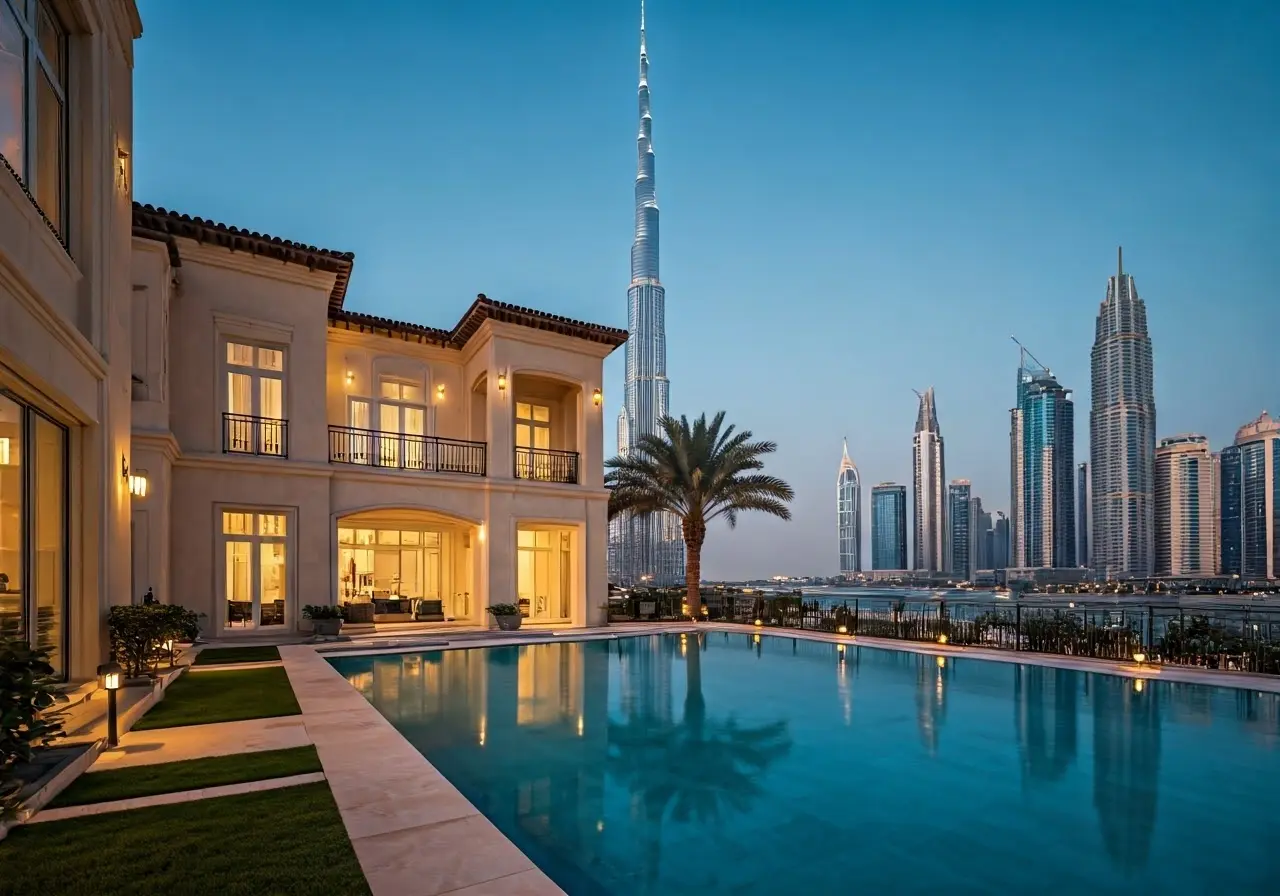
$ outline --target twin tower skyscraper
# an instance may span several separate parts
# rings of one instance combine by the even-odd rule
[[[637,166],[635,185],[635,231],[631,251],[631,277],[628,292],[628,338],[625,349],[624,405],[618,419],[617,440],[619,454],[625,456],[644,435],[659,433],[659,421],[669,414],[669,382],[666,375],[665,292],[659,274],[659,223],[648,74],[644,0],[641,0],[638,101]],[[626,586],[647,585],[663,586],[683,583],[685,573],[685,550],[679,521],[667,513],[641,517],[624,514],[610,521],[608,560],[610,582]]]

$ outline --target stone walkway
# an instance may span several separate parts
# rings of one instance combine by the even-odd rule
[[[284,749],[309,745],[311,741],[301,715],[199,725],[131,731],[121,736],[119,748],[104,750],[88,773],[120,768],[235,754]]]
[[[358,859],[374,896],[434,896],[448,892],[457,896],[556,895],[563,892],[473,806],[321,656],[309,646],[280,647],[288,676],[302,710],[307,732],[315,746]]]
[[[43,810],[28,823],[42,823],[157,806],[178,804],[197,800],[257,792],[319,782],[325,780],[323,773],[316,772],[277,778],[132,798]]]

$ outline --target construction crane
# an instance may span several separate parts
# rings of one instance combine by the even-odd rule
[[[1021,354],[1020,365],[1025,368],[1025,359],[1029,357],[1039,368],[1045,371],[1048,375],[1052,376],[1052,371],[1039,361],[1034,354],[1021,343],[1015,335],[1011,335],[1010,338],[1020,349]]]

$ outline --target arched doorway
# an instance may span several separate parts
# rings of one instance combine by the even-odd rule
[[[337,603],[345,608],[347,623],[414,623],[473,622],[478,615],[475,569],[478,525],[434,512],[404,508],[369,510],[337,518]]]

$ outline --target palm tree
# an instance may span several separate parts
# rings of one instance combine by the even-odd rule
[[[741,511],[761,511],[788,520],[792,517],[787,504],[794,496],[794,491],[784,480],[762,473],[764,455],[776,452],[776,442],[754,441],[750,430],[736,431],[732,424],[722,430],[725,414],[719,411],[709,423],[703,413],[691,425],[686,417],[660,419],[658,433],[641,435],[630,453],[607,460],[606,484],[612,488],[609,504],[609,518],[625,512],[641,516],[667,511],[681,520],[686,552],[686,595],[690,615],[697,620],[700,608],[700,558],[708,523],[721,516],[733,528]]]

